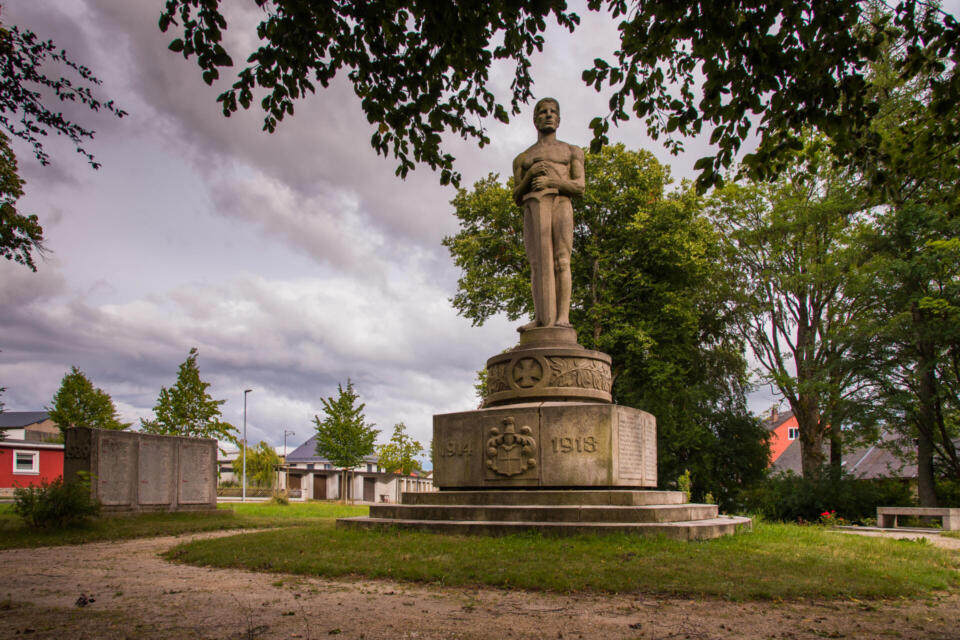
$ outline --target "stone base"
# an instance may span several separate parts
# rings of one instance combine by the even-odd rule
[[[629,407],[607,404],[575,402],[545,402],[520,404],[434,416],[434,485],[441,489],[546,488],[656,487],[656,424],[653,415]]]
[[[498,535],[534,530],[550,535],[570,535],[586,533],[628,533],[645,536],[663,535],[677,540],[693,540],[713,538],[751,528],[750,518],[719,516],[715,505],[683,503],[683,494],[679,492],[615,490],[601,491],[565,491],[455,491],[424,494],[404,493],[401,505],[371,505],[369,517],[337,519],[337,526],[357,528],[399,528],[444,533]]]
[[[576,342],[576,333],[571,327],[534,327],[522,332],[519,345],[508,351],[487,360],[487,395],[483,402],[485,407],[521,402],[561,400],[610,403],[612,384],[611,358],[605,353],[586,349]]]

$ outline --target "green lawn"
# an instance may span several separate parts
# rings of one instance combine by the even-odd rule
[[[0,504],[0,549],[72,544],[144,537],[181,534],[216,530],[299,526],[333,521],[336,517],[367,515],[368,508],[316,502],[284,506],[261,503],[237,503],[220,505],[215,513],[160,513],[100,518],[84,526],[59,530],[37,530],[26,527],[14,513],[10,504]]]
[[[734,599],[825,598],[869,598],[913,596],[960,588],[960,554],[927,543],[862,537],[834,532],[821,527],[758,523],[753,532],[706,542],[687,543],[660,539],[646,540],[625,535],[546,538],[532,534],[496,538],[449,536],[395,531],[386,533],[335,529],[330,521],[306,527],[274,530],[182,544],[167,552],[170,559],[203,565],[305,575],[377,577],[449,585],[480,585],[565,592],[581,591],[632,592],[715,596]]]

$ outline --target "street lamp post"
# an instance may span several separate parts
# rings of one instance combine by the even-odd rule
[[[287,454],[287,449],[286,440],[288,435],[295,435],[295,432],[288,430],[284,429],[283,432],[284,441],[283,448],[284,453],[283,456],[283,466],[286,467],[287,460],[286,462]],[[284,482],[284,490],[286,491],[288,483]],[[278,474],[278,485],[279,483],[279,472]]]
[[[244,389],[244,403],[243,426],[242,460],[242,502],[246,502],[246,460],[247,438],[246,432],[247,412],[247,396],[253,389]]]

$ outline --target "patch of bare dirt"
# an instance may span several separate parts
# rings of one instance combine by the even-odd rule
[[[925,600],[733,603],[720,600],[653,597],[637,595],[558,595],[490,589],[447,588],[378,581],[308,578],[196,567],[165,562],[157,554],[188,538],[167,537],[121,542],[0,552],[3,580],[0,589],[0,636],[7,638],[38,638],[62,640],[295,638],[313,640],[333,637],[354,639],[407,638],[431,639],[522,638],[684,639],[703,640],[726,639],[900,638],[931,640],[960,638],[960,597],[940,595]]]

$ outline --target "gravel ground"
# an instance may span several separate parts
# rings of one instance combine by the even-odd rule
[[[291,638],[316,639],[332,637],[356,639],[403,638],[560,638],[715,639],[900,638],[932,640],[960,638],[960,596],[936,594],[922,600],[867,601],[731,602],[721,600],[598,594],[563,595],[484,588],[447,588],[380,581],[309,578],[197,567],[166,562],[158,554],[183,540],[237,533],[220,533],[0,552],[4,576],[0,592],[0,637],[81,640],[196,638],[213,639]]]

